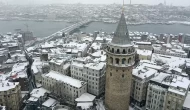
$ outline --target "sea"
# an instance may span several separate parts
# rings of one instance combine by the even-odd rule
[[[35,37],[41,38],[46,37],[68,26],[72,25],[72,23],[60,22],[55,22],[45,21],[41,22],[31,21],[18,21],[14,20],[12,21],[0,21],[0,34],[7,34],[5,33],[10,32],[14,33],[15,31],[15,29],[27,30],[26,24],[27,26],[28,24],[28,30],[32,31]],[[147,32],[155,34],[165,33],[169,34],[173,34],[175,35],[181,33],[186,33],[184,34],[190,33],[190,26],[188,26],[180,24],[174,24],[170,25],[162,24],[145,24],[141,25],[128,25],[128,30],[134,32],[134,31],[143,32]],[[117,26],[117,24],[111,24],[100,22],[92,22],[88,26],[79,29],[80,31],[88,33],[92,33],[95,31],[101,31],[109,33],[114,32]]]

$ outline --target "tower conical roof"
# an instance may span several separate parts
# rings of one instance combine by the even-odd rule
[[[111,43],[120,45],[124,45],[131,44],[131,41],[130,40],[128,31],[126,22],[125,17],[123,12],[122,12],[120,20],[116,30],[113,38]]]

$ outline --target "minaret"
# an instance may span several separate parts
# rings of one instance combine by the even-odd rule
[[[120,20],[118,25],[111,43],[109,43],[106,50],[107,54],[107,58],[106,77],[105,97],[105,102],[106,110],[129,110],[130,94],[131,86],[132,72],[133,66],[135,62],[134,60],[135,58],[135,53],[136,53],[135,49],[131,43],[124,14],[124,10],[123,9]]]

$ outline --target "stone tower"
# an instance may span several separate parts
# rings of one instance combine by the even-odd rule
[[[113,38],[111,43],[109,43],[106,49],[107,54],[107,58],[106,77],[105,98],[105,105],[107,110],[129,110],[130,95],[131,85],[132,71],[134,63],[135,55],[136,52],[135,49],[131,43],[129,36],[129,35],[125,18],[123,11],[120,20]]]

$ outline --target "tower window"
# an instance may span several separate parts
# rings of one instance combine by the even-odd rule
[[[120,52],[119,48],[118,50],[117,48],[117,54],[121,53]]]
[[[114,48],[112,48],[112,53],[114,53]]]
[[[126,54],[126,50],[124,48],[123,50],[123,54]]]
[[[124,57],[122,60],[122,64],[125,64],[126,63],[126,59]]]
[[[122,74],[122,78],[124,78],[124,74]]]
[[[114,59],[116,60],[116,64],[120,65],[119,64],[119,59],[118,58]]]
[[[110,73],[110,76],[112,76],[112,73]]]
[[[131,50],[129,48],[128,53],[131,53]]]
[[[131,58],[129,58],[128,61],[129,65],[131,62]]]

